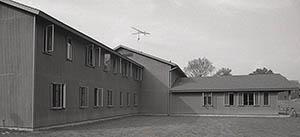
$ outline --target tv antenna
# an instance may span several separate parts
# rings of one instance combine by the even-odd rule
[[[137,35],[137,41],[141,40],[140,39],[140,36],[141,34],[145,36],[148,35],[149,35],[151,34],[145,31],[143,31],[134,27],[130,27],[137,32],[131,34],[133,35]]]

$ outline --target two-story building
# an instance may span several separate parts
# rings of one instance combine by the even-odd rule
[[[143,66],[111,49],[103,44],[80,32],[39,10],[8,0],[0,0],[0,108],[0,123],[1,127],[14,128],[34,129],[46,127],[113,117],[138,113],[138,103],[139,93],[141,86]]]

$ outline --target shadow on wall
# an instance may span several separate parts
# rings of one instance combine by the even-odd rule
[[[149,71],[145,69],[144,72],[142,84],[142,89],[140,93],[140,112],[142,113],[161,114],[167,114],[167,100],[169,88],[168,87],[168,81],[163,81]],[[165,79],[168,80],[168,77]],[[162,77],[164,76],[159,76]]]
[[[172,93],[171,106],[170,105],[171,109],[171,114],[196,114],[198,113],[196,109],[195,111],[195,108],[198,108],[202,107],[203,101],[202,103],[201,96],[202,98],[201,93]]]

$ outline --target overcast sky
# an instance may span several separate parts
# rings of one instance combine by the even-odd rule
[[[207,57],[217,68],[228,67],[232,69],[234,74],[248,74],[258,67],[266,67],[272,69],[275,73],[280,73],[290,79],[300,80],[300,0],[87,0],[15,0],[22,3],[39,9],[103,43],[112,48],[121,44],[175,62],[183,68],[186,66],[188,61],[200,57]],[[138,43],[136,36],[131,34],[135,32],[129,27],[136,27],[151,33],[151,36],[142,36]]]

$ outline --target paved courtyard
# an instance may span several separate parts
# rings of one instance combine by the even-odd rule
[[[141,116],[134,116],[120,119],[101,122],[96,123],[64,128],[47,130],[46,131],[24,132],[1,131],[0,136],[15,137],[23,136],[40,137],[67,137],[71,136],[80,137],[121,137],[203,137],[222,136],[229,137],[233,136],[246,137],[300,137],[300,118],[239,118],[217,117],[171,117]]]

